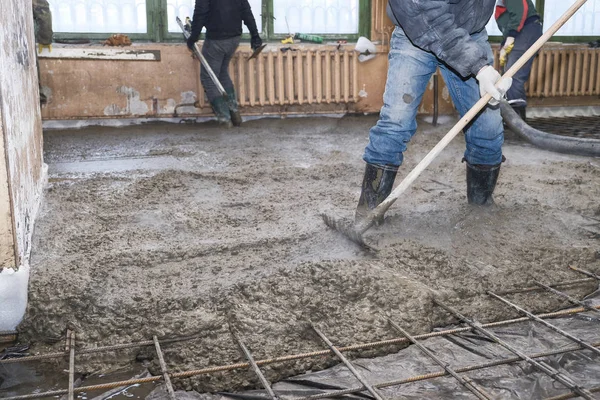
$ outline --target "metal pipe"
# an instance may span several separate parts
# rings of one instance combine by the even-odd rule
[[[175,394],[168,372],[167,368],[161,348],[158,339],[156,335],[154,335],[153,340],[161,369],[162,374],[167,390],[170,400],[176,400]]]
[[[429,357],[444,369],[447,373],[451,375],[462,385],[474,394],[478,398],[482,400],[490,400],[491,398],[485,391],[477,386],[470,380],[461,376],[449,366],[449,364],[443,361],[421,343],[409,334],[409,333],[389,319],[388,321],[395,330],[401,333]]]
[[[75,359],[75,332],[68,329],[67,334],[67,349],[69,352],[69,373],[68,400],[74,400],[74,381]]]
[[[237,342],[237,343],[244,354],[250,365],[252,369],[259,379],[263,387],[267,392],[269,396],[272,400],[278,400],[278,396],[274,392],[269,381],[266,378],[256,363],[253,357],[250,352],[245,345],[236,332],[232,331],[232,334]]]
[[[561,383],[571,390],[577,393],[582,397],[588,400],[594,400],[595,397],[586,389],[579,386],[569,377],[563,374],[559,371],[545,364],[536,361],[514,347],[505,342],[489,331],[485,329],[479,324],[472,321],[438,300],[434,299],[434,303],[456,317],[484,336],[510,351],[537,369],[546,374],[553,379]]]
[[[559,328],[552,324],[540,318],[535,315],[502,297],[497,295],[490,291],[487,291],[487,294],[501,301],[506,304],[535,321],[545,326],[559,334],[571,340],[592,351],[598,355],[600,355],[600,350],[592,346],[586,342]]]
[[[352,364],[332,343],[315,325],[311,323],[311,327],[317,334],[346,366],[357,379],[373,396],[377,400],[383,400],[383,398],[368,382],[355,368]]]

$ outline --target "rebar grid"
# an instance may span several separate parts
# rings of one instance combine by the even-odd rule
[[[434,303],[444,309],[452,315],[454,316],[471,327],[479,333],[513,353],[531,365],[538,370],[546,374],[553,379],[559,382],[571,390],[587,400],[593,400],[596,398],[587,389],[583,388],[572,379],[559,371],[545,364],[536,361],[514,347],[510,345],[488,330],[481,327],[481,324],[476,323],[440,301],[434,299]],[[581,344],[582,340],[577,344]]]
[[[274,392],[269,381],[266,378],[256,363],[252,355],[238,335],[235,331],[231,331],[233,336],[252,368],[252,369],[259,379],[263,387],[267,392],[272,400],[278,400],[277,396]]]
[[[75,333],[68,331],[66,351],[11,359],[0,360],[0,365],[10,363],[40,360],[69,356],[69,389],[64,389],[11,397],[4,400],[22,400],[79,393],[88,391],[110,389],[122,386],[159,382],[168,382],[174,378],[188,378],[194,376],[241,369],[253,368],[258,377],[264,377],[258,366],[334,354],[345,363],[358,378],[360,374],[356,371],[342,353],[391,345],[414,343],[422,349],[417,340],[450,335],[475,330],[487,336],[484,332],[493,335],[484,328],[500,327],[526,321],[534,320],[551,325],[542,319],[575,315],[589,310],[599,311],[600,306],[591,306],[580,302],[581,307],[549,313],[534,315],[518,308],[528,316],[486,324],[475,323],[459,314],[454,314],[466,323],[468,327],[450,329],[411,337],[405,330],[405,337],[383,340],[375,342],[351,345],[337,348],[312,324],[313,328],[330,349],[254,361],[250,353],[236,335],[233,335],[249,362],[171,373],[167,371],[158,339],[154,337],[152,341],[147,341],[81,349],[77,351],[78,356],[110,351],[154,345],[161,361],[161,370],[163,375],[74,388],[72,382],[74,371],[75,347]],[[577,346],[530,355],[510,350],[518,356],[486,363],[453,369],[442,361],[438,362],[444,369],[439,372],[371,385],[361,377],[360,381],[362,386],[311,396],[304,398],[312,400],[361,392],[367,390],[378,400],[383,400],[377,389],[447,376],[452,376],[461,382],[460,373],[525,361],[535,366],[539,364],[541,370],[568,388],[570,392],[550,400],[566,399],[580,396],[587,399],[595,399],[592,393],[600,391],[600,388],[585,389],[574,383],[572,379],[544,364],[536,363],[535,359],[587,349],[600,353],[600,342],[590,344],[574,337],[569,337]],[[591,282],[600,279],[596,274],[573,267],[569,267],[573,270],[591,277],[589,278],[549,285],[549,289]],[[470,379],[462,377],[471,393],[479,392],[482,397],[477,397],[486,399],[490,398],[482,389],[474,385]],[[549,290],[536,282],[536,286],[502,293],[520,293]],[[162,344],[188,341],[200,338],[200,334],[192,336],[162,340]],[[278,399],[266,379],[269,394],[272,399]],[[512,348],[504,342],[497,341],[488,336],[497,343]],[[499,295],[488,292],[490,296],[501,299]],[[433,302],[444,308],[437,300]],[[560,292],[562,297],[569,295]],[[12,335],[16,332],[7,332]]]
[[[387,320],[393,328],[408,339],[430,358],[436,362],[440,366],[449,374],[453,377],[462,385],[474,394],[479,400],[490,400],[493,398],[481,388],[476,385],[468,378],[461,376],[451,367],[449,363],[445,363],[424,345],[402,328],[391,320]]]
[[[356,378],[371,394],[377,400],[385,400],[366,379],[357,371],[353,365],[332,343],[315,325],[311,323],[311,327],[317,334],[327,345],[345,365]]]

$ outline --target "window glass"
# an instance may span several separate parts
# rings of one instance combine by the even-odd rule
[[[556,34],[558,36],[600,36],[600,0],[588,0],[582,7]],[[565,11],[576,2],[573,0],[545,0],[544,15],[544,29],[545,31],[563,15]]]
[[[359,27],[359,0],[274,0],[274,33],[279,34],[297,33],[334,34],[354,34],[358,33]]]
[[[56,32],[114,33],[147,33],[146,8],[146,0],[49,0],[50,8],[52,13],[53,29]]]
[[[195,0],[167,0],[168,30],[174,33],[181,32],[180,28],[177,24],[175,19],[178,15],[184,22],[186,17],[193,18],[194,7],[195,5]],[[259,32],[262,32],[262,22],[261,18],[262,8],[262,0],[249,0],[249,1]],[[248,34],[248,29],[243,24],[243,32]]]
[[[486,26],[486,29],[489,36],[502,36],[502,34],[497,25],[494,15],[493,14]]]

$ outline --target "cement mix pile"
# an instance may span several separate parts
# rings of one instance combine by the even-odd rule
[[[448,315],[434,310],[432,298],[441,299],[482,322],[514,317],[518,314],[485,294],[486,290],[498,291],[526,286],[534,279],[549,284],[583,277],[568,269],[569,264],[600,273],[600,160],[542,152],[524,143],[509,140],[495,197],[497,205],[487,210],[466,205],[465,165],[460,163],[465,141],[457,137],[389,211],[385,225],[367,232],[368,241],[381,250],[376,253],[365,252],[322,224],[321,212],[351,219],[359,196],[364,166],[361,156],[375,117],[347,117],[340,119],[299,119],[250,121],[239,129],[225,130],[213,125],[162,124],[120,128],[97,128],[47,132],[45,141],[49,180],[45,204],[35,232],[31,268],[29,303],[25,320],[20,326],[21,338],[34,341],[34,351],[55,351],[63,347],[66,327],[76,330],[81,347],[199,334],[199,339],[184,345],[165,345],[164,354],[171,372],[245,361],[230,332],[236,330],[256,359],[326,349],[306,324],[311,320],[338,346],[396,337],[387,324],[388,316],[417,335],[454,322]],[[203,392],[256,388],[257,380],[249,371],[175,381],[178,388]],[[405,156],[396,184],[427,154],[453,123],[435,127],[423,123]],[[78,372],[114,370],[135,360],[151,360],[156,374],[159,370],[151,349],[122,352],[78,360]],[[328,358],[269,365],[263,369],[271,382],[294,375],[331,366],[336,361]],[[552,296],[531,294],[515,298],[533,312],[549,311],[565,304]],[[592,284],[568,291],[579,298],[596,289]],[[360,353],[362,357],[380,355],[398,348]]]

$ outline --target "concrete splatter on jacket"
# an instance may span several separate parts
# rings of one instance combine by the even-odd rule
[[[488,64],[487,57],[489,49],[481,46],[472,39],[470,35],[484,30],[494,11],[496,0],[389,0],[387,12],[392,21],[403,29],[410,40],[418,47],[432,53],[464,77],[477,74],[481,68]]]
[[[528,19],[534,17],[540,17],[532,1],[533,0],[498,0],[496,6],[495,17],[498,27],[503,34],[504,37],[515,37],[520,33]]]

